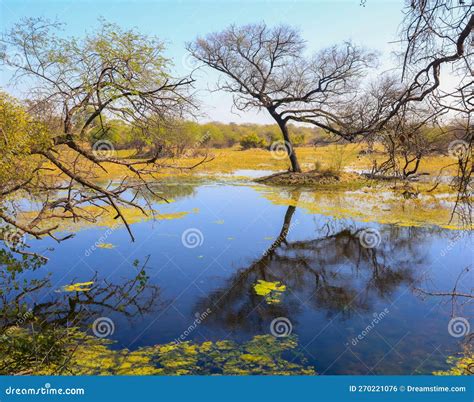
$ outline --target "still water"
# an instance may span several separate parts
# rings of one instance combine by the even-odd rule
[[[109,338],[115,341],[113,348],[136,349],[140,347],[171,342],[179,338],[194,342],[230,339],[242,344],[258,334],[270,334],[273,319],[285,318],[299,342],[299,350],[319,374],[427,374],[446,367],[446,356],[459,352],[461,339],[449,334],[448,325],[452,317],[461,316],[472,321],[473,308],[463,300],[431,294],[449,292],[457,285],[460,293],[472,283],[473,275],[466,267],[472,266],[472,233],[434,227],[406,227],[354,221],[311,213],[299,206],[274,205],[250,182],[235,179],[216,183],[193,184],[171,183],[161,188],[164,194],[171,194],[174,202],[155,205],[159,213],[174,218],[142,221],[131,225],[136,240],[133,244],[124,228],[90,227],[79,230],[73,239],[57,244],[50,240],[28,241],[32,250],[46,254],[50,261],[37,269],[23,271],[17,279],[34,290],[29,292],[24,300],[37,314],[41,312],[46,319],[68,325],[72,322],[88,332],[96,317],[109,317],[115,323],[115,331]],[[276,283],[280,290],[273,298],[256,293],[255,284]],[[365,247],[361,242],[361,232],[368,228],[379,234],[376,247]],[[63,286],[79,282],[93,282],[91,290],[83,292],[64,292]],[[108,248],[94,247],[98,241],[109,244]],[[199,325],[193,326],[196,317],[203,317]],[[12,297],[22,290],[11,291]]]

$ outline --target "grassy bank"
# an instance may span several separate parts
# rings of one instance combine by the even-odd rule
[[[281,171],[288,170],[290,166],[287,158],[276,158],[269,150],[259,149],[241,150],[237,147],[233,148],[199,150],[199,156],[180,158],[173,158],[159,159],[156,164],[163,166],[159,174],[164,176],[180,174],[186,174],[187,170],[179,170],[179,168],[187,168],[197,164],[203,160],[205,153],[212,160],[195,167],[191,172],[207,173],[211,174],[218,173],[231,173],[237,170],[260,170]],[[367,171],[371,169],[374,159],[380,164],[386,157],[382,152],[376,152],[370,155],[360,154],[364,147],[358,144],[347,144],[345,145],[331,145],[315,147],[299,147],[295,150],[304,171],[316,169],[333,171],[337,173],[344,171]],[[439,174],[441,169],[444,176],[454,175],[456,171],[455,160],[451,157],[438,155],[424,158],[420,164],[419,173],[429,174],[433,179]],[[106,172],[88,161],[82,160],[82,167],[89,170],[98,178],[120,177],[131,172],[126,167],[108,163],[103,164]],[[136,161],[133,157],[134,152],[130,150],[121,150],[116,152],[116,157]],[[77,156],[70,151],[64,150],[64,157],[72,159]]]

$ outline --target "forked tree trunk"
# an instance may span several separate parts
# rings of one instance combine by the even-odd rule
[[[292,172],[302,172],[295,150],[290,138],[290,137],[286,122],[282,119],[280,117],[274,110],[268,110],[277,123],[282,133],[285,143],[285,147],[287,151],[291,164],[291,168]]]

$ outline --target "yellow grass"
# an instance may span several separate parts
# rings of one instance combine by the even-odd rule
[[[443,168],[442,176],[455,175],[455,159],[444,156],[431,156],[423,159],[418,173],[429,173],[429,181],[406,184],[371,180],[347,172],[353,171],[370,170],[375,157],[380,163],[385,156],[380,152],[371,155],[359,154],[364,147],[356,145],[332,145],[317,147],[300,147],[296,149],[303,170],[313,170],[316,163],[319,170],[342,168],[341,180],[335,183],[317,185],[304,189],[303,196],[299,197],[300,190],[295,191],[298,196],[284,195],[285,190],[277,187],[255,186],[267,198],[274,203],[288,205],[297,205],[312,213],[326,214],[339,218],[352,218],[363,221],[373,221],[401,225],[416,226],[429,224],[452,229],[456,229],[456,222],[450,222],[450,216],[455,195],[448,184],[440,184],[433,190],[433,184]],[[171,179],[201,180],[203,174],[210,178],[239,170],[261,170],[280,171],[290,168],[287,159],[275,159],[270,151],[259,149],[242,151],[237,148],[209,150],[209,157],[213,158],[210,162],[204,163],[191,170],[180,170],[179,167],[189,167],[201,161],[203,157],[157,160],[159,165],[171,165],[176,168],[164,167],[148,179],[157,183]],[[82,158],[79,169],[88,172],[87,177],[92,181],[105,182],[111,180],[121,180],[125,177],[134,177],[133,173],[126,167],[111,163],[103,163],[103,169]],[[93,221],[94,226],[112,226],[120,222],[111,218],[115,214],[111,213],[102,215]],[[128,221],[133,223],[150,218],[126,207],[125,214]],[[154,217],[160,219],[174,219],[183,217],[187,212],[179,212],[170,216],[160,215]],[[73,160],[74,155],[69,150],[61,154],[62,160]],[[130,157],[133,151],[119,151],[116,156],[122,158]],[[67,218],[60,225],[63,229],[67,226],[72,227],[73,222]],[[416,198],[405,197],[408,190]],[[53,177],[56,179],[62,175],[57,172]],[[92,224],[83,221],[82,225],[88,226]]]
[[[157,165],[166,166],[170,165],[176,168],[162,167],[156,177],[166,177],[187,174],[196,172],[213,174],[220,173],[229,173],[243,169],[280,171],[289,169],[290,165],[287,158],[279,159],[273,157],[271,151],[260,149],[252,149],[243,151],[236,147],[235,148],[213,149],[207,151],[209,157],[214,158],[209,162],[203,163],[191,171],[178,169],[193,166],[202,160],[203,156],[186,158],[164,159],[157,160]],[[331,145],[315,147],[299,147],[295,150],[304,171],[313,170],[317,163],[321,169],[333,169],[339,166],[346,170],[370,170],[375,158],[380,164],[385,158],[382,153],[376,153],[372,155],[360,155],[359,153],[364,147],[358,144],[349,144],[347,145]],[[88,161],[81,159],[81,165],[82,169],[90,170],[91,176],[97,179],[119,179],[125,176],[133,176],[132,172],[126,167],[111,163],[103,163],[104,170]],[[456,171],[455,161],[452,157],[442,156],[430,156],[422,159],[418,173],[428,173],[435,178],[443,167],[451,166],[443,170],[443,175],[454,175]],[[133,151],[127,150],[121,150],[116,153],[116,158],[126,158],[133,155]],[[77,155],[65,150],[61,157],[71,160]]]
[[[54,216],[44,216],[40,228],[52,227],[58,224],[58,230],[63,231],[75,231],[86,228],[95,227],[100,227],[114,229],[119,226],[123,225],[122,219],[116,218],[116,211],[110,206],[99,207],[91,205],[86,205],[75,212],[79,213],[81,218],[77,220],[73,220],[71,214],[66,211],[61,217],[57,214]],[[147,210],[145,215],[139,209],[131,207],[122,207],[120,209],[122,214],[129,224],[133,224],[150,220],[170,220],[183,218],[190,213],[189,211],[181,211],[170,213],[162,213],[156,210]],[[22,213],[19,217],[20,222],[28,222],[35,218],[38,212],[36,211],[29,211]],[[190,211],[196,214],[196,210]]]

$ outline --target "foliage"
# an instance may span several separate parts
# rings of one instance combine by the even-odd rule
[[[197,123],[193,121],[179,120],[163,125],[156,125],[152,130],[144,131],[137,129],[123,121],[115,119],[109,120],[103,116],[101,126],[90,131],[84,139],[89,142],[91,146],[98,140],[107,140],[111,142],[115,149],[131,149],[136,151],[140,156],[145,149],[152,149],[158,144],[164,147],[166,152],[162,152],[161,156],[171,155],[176,156],[181,156],[187,148],[197,148],[206,147],[219,149],[232,146],[238,143],[245,149],[247,149],[242,143],[246,138],[255,139],[256,146],[251,145],[247,148],[263,148],[276,141],[281,140],[281,134],[276,124],[224,123],[219,122]],[[298,126],[289,124],[288,128],[292,136],[294,146],[329,141],[331,137],[322,131],[311,127]]]
[[[243,150],[249,149],[252,148],[265,148],[267,145],[266,141],[262,138],[260,138],[257,134],[253,133],[243,136],[240,140],[240,144]]]
[[[67,362],[70,353],[68,349],[71,343],[71,339],[77,338],[76,332],[72,330],[68,333],[61,329],[51,328],[43,328],[39,331],[28,331],[18,327],[10,327],[0,335],[0,374],[21,374],[44,373],[43,370],[51,370],[50,373],[53,374],[55,368]]]
[[[457,356],[449,356],[447,359],[447,363],[451,366],[450,369],[443,371],[437,371],[432,374],[436,375],[445,376],[447,375],[449,376],[453,375],[455,376],[466,375],[474,375],[474,353],[472,347],[466,346],[464,352]]]
[[[32,150],[39,149],[43,149],[51,143],[51,138],[45,126],[32,118],[18,101],[0,91],[0,142],[1,146],[0,171],[0,198],[3,191],[7,192],[11,188],[15,187],[20,182],[29,180],[34,172],[41,164],[40,158],[32,156]]]
[[[205,147],[207,140],[206,133],[202,131],[197,123],[189,121],[182,122],[176,122],[172,125],[167,127],[159,127],[157,130],[155,142],[164,147],[165,152],[173,156],[183,156],[186,150],[190,150],[194,148]]]
[[[28,113],[3,96],[0,100],[1,131],[6,150],[0,165],[0,196],[22,190],[33,191],[40,190],[48,195],[39,214],[22,226],[10,210],[8,216],[0,208],[0,217],[11,225],[37,238],[48,235],[58,240],[54,234],[57,228],[53,226],[38,231],[37,226],[46,219],[44,215],[65,217],[65,211],[72,215],[75,221],[83,219],[80,210],[83,205],[108,205],[127,228],[132,240],[133,235],[120,209],[124,206],[131,206],[144,213],[142,206],[122,196],[130,188],[144,196],[149,191],[142,177],[156,173],[155,156],[140,164],[114,157],[115,147],[110,143],[118,139],[126,143],[132,140],[131,135],[139,132],[145,139],[153,135],[148,124],[151,117],[161,123],[181,118],[195,108],[188,89],[193,80],[187,77],[179,79],[171,76],[170,61],[163,56],[164,46],[159,39],[141,33],[135,29],[127,30],[102,20],[98,29],[82,37],[65,38],[58,35],[62,24],[42,18],[25,18],[15,25],[0,38],[0,61],[15,70],[14,78],[29,84]],[[81,169],[84,159],[105,170],[102,164],[106,162],[127,167],[127,174],[120,182],[105,186],[90,179],[89,171]],[[61,178],[66,184],[42,182],[34,186],[32,175],[45,160],[61,172]],[[91,148],[84,145],[86,139],[91,143],[104,139],[108,141]],[[23,177],[14,177],[23,162],[27,166]],[[11,54],[22,54],[22,60],[12,57]],[[56,191],[65,191],[66,197]]]
[[[296,359],[284,359],[283,354],[294,352],[298,343],[294,337],[279,339],[269,335],[260,335],[241,345],[231,341],[209,341],[197,344],[188,341],[180,343],[172,343],[141,348],[135,351],[124,349],[115,350],[110,349],[111,341],[90,336],[76,329],[44,328],[40,333],[15,327],[1,336],[0,351],[0,374],[18,374],[51,375],[55,374],[86,375],[166,375],[207,374],[246,375],[250,374],[279,375],[300,374],[315,375],[314,369],[306,365],[304,359],[298,360],[299,356],[295,355]],[[37,345],[35,349],[31,349],[31,344]]]

